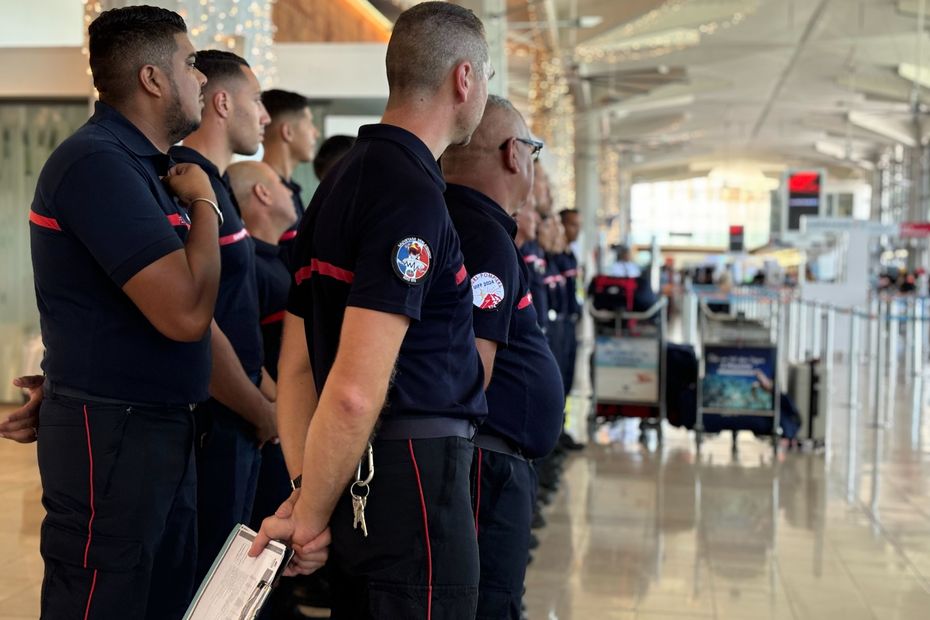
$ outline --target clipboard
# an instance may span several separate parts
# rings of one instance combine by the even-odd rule
[[[277,541],[271,541],[264,551],[256,558],[249,558],[247,553],[257,534],[247,526],[239,524],[233,529],[197,591],[182,620],[254,620],[260,612],[267,598],[293,554],[292,549]]]

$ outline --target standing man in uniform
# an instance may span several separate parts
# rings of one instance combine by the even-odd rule
[[[563,209],[559,214],[565,233],[565,249],[555,258],[562,276],[565,280],[567,299],[566,322],[563,333],[563,344],[562,348],[564,357],[563,372],[563,383],[566,399],[571,391],[574,379],[575,365],[577,354],[577,326],[581,310],[578,300],[577,280],[578,274],[578,261],[574,250],[574,246],[580,232],[580,215],[576,209]]]
[[[250,155],[257,152],[268,117],[262,104],[259,83],[245,60],[230,52],[208,49],[197,53],[196,66],[209,80],[204,93],[205,105],[201,127],[169,152],[176,160],[198,165],[207,173],[224,217],[218,239],[222,264],[222,274],[212,330],[213,369],[210,381],[210,398],[198,411],[198,482],[199,532],[198,577],[204,576],[235,524],[249,522],[260,466],[260,446],[276,437],[273,381],[263,371],[263,357],[255,267],[255,250],[231,193],[226,170],[234,154]]]
[[[273,169],[291,191],[296,220],[282,235],[280,242],[283,253],[288,257],[297,233],[297,228],[304,211],[305,203],[301,194],[302,187],[292,179],[294,169],[300,164],[313,160],[317,140],[319,135],[314,123],[309,100],[301,94],[277,89],[263,91],[261,97],[271,121],[266,129],[263,141],[263,161]]]
[[[193,405],[207,399],[210,370],[210,326],[220,278],[217,201],[206,175],[194,165],[174,166],[166,151],[200,124],[204,76],[194,65],[194,51],[181,16],[162,8],[135,6],[105,11],[89,26],[90,67],[100,96],[92,118],[52,154],[41,173],[29,217],[36,292],[44,344],[44,395],[39,412],[38,457],[45,511],[40,546],[46,569],[41,602],[42,618],[178,620],[182,617],[193,592],[196,545],[196,524]],[[41,398],[35,381],[32,405]]]
[[[425,2],[405,11],[395,23],[386,58],[390,95],[382,124],[361,127],[356,145],[339,166],[339,174],[326,177],[309,206],[296,243],[297,270],[286,317],[279,372],[279,421],[285,456],[299,492],[264,524],[252,551],[256,553],[272,538],[286,539],[298,546],[297,569],[305,573],[317,566],[304,552],[316,550],[332,533],[331,567],[334,618],[392,618],[473,619],[477,605],[479,564],[469,484],[475,424],[487,415],[482,373],[472,330],[472,294],[459,243],[443,199],[445,184],[436,160],[450,144],[466,144],[483,115],[491,69],[483,25],[471,11],[447,2]],[[405,262],[416,247],[420,265],[408,272]]]
[[[485,372],[488,418],[475,436],[474,505],[481,566],[477,619],[482,620],[520,620],[536,480],[529,460],[546,456],[555,446],[562,424],[563,398],[559,370],[536,319],[529,283],[529,269],[521,258],[512,237],[517,233],[514,214],[525,208],[533,183],[534,161],[544,144],[532,139],[524,120],[508,100],[491,95],[481,123],[468,146],[450,148],[443,156],[443,168],[447,180],[446,203],[460,237],[473,292],[473,319],[477,346]]]

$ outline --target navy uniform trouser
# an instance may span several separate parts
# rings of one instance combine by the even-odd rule
[[[48,514],[42,524],[40,550],[46,566],[41,596],[41,617],[45,620],[110,620],[114,619],[177,620],[182,617],[193,595],[197,543],[195,466],[193,457],[194,423],[190,408],[147,406],[97,402],[62,396],[47,388],[39,413],[38,462],[43,488],[42,503]]]
[[[360,529],[352,529],[353,511],[348,488],[338,502],[330,521],[332,540],[329,561],[333,602],[332,619],[474,620],[478,595],[479,567],[478,550],[471,504],[469,479],[474,447],[469,440],[457,437],[435,439],[379,440],[374,443],[375,476],[371,484],[365,514],[369,535],[365,538]]]
[[[578,343],[577,336],[577,321],[567,317],[563,322],[562,329],[562,343],[560,347],[560,353],[562,357],[558,364],[562,373],[563,384],[566,396],[570,393],[573,385],[574,379]]]
[[[250,523],[261,462],[261,454],[251,425],[235,413],[214,399],[210,399],[197,409],[197,479],[198,535],[199,543],[196,579],[199,583],[206,574],[235,525]]]
[[[474,504],[480,559],[480,581],[477,620],[520,620],[521,606],[528,555],[536,480],[530,464],[521,458],[481,448],[475,448],[475,461],[473,466]]]

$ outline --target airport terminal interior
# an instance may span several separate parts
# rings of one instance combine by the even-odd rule
[[[517,246],[548,300],[538,317],[566,387],[564,427],[554,452],[535,463],[538,479],[520,619],[539,620],[919,620],[930,618],[930,286],[930,0],[454,0],[483,20],[493,75],[488,92],[507,98],[525,119],[536,163],[532,193],[520,210],[532,213],[531,235],[517,214]],[[106,10],[144,3],[125,0],[0,0],[0,322],[0,421],[25,405],[29,391],[12,384],[14,377],[41,375],[44,352],[31,256],[30,211],[40,172],[50,154],[91,116],[96,95],[88,67],[88,25]],[[379,123],[389,96],[384,59],[395,23],[417,0],[148,0],[183,16],[194,48],[228,50],[247,59],[262,89],[300,93],[312,115],[315,149],[334,136],[357,136],[361,126]],[[0,620],[38,619],[46,568],[39,550],[44,511],[35,438],[0,436]],[[259,618],[330,618],[325,585],[296,583]],[[321,182],[309,160],[288,171],[305,206]],[[236,160],[262,160],[264,149]],[[576,262],[552,269],[566,255]]]

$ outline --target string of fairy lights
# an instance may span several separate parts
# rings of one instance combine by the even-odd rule
[[[223,49],[235,52],[247,60],[264,88],[272,87],[277,75],[273,42],[275,28],[272,17],[275,0],[175,0],[174,9],[183,17],[188,26],[189,34],[196,49]],[[112,3],[90,0],[83,0],[84,6],[85,38],[88,25]],[[86,38],[82,52],[88,53]]]

